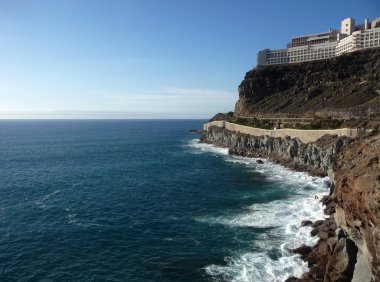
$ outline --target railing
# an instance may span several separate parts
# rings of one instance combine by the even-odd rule
[[[238,132],[255,136],[262,136],[279,137],[283,138],[287,136],[294,138],[298,138],[304,143],[310,143],[314,142],[323,136],[328,134],[331,135],[345,136],[355,138],[360,136],[372,130],[358,129],[352,129],[348,128],[329,130],[308,130],[286,129],[278,129],[270,130],[257,128],[231,123],[224,121],[215,121],[204,124],[203,130],[208,131],[213,126],[215,126],[228,129],[228,130]]]

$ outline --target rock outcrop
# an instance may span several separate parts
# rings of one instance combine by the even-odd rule
[[[300,117],[318,115],[341,117],[362,117],[367,115],[380,116],[380,47],[356,52],[325,60],[321,60],[296,64],[289,64],[260,67],[247,72],[238,89],[239,93],[239,99],[235,105],[235,116],[272,116]]]
[[[307,171],[313,175],[326,176],[331,173],[336,161],[337,154],[344,144],[350,143],[351,139],[347,137],[340,137],[328,135],[325,136],[314,143],[304,144],[297,138],[291,139],[290,137],[284,138],[275,138],[267,136],[254,136],[230,131],[224,128],[217,127],[213,127],[201,138],[201,142],[214,144],[221,147],[228,147],[231,154],[250,157],[260,157],[267,158],[280,163],[297,170]]]
[[[302,255],[303,259],[308,262],[311,268],[309,272],[303,275],[302,279],[292,281],[346,281],[361,282],[380,281],[380,150],[380,133],[350,143],[344,146],[340,151],[334,171],[335,188],[332,195],[324,197],[323,201],[326,206],[325,213],[331,216],[324,221],[314,223],[312,235],[317,235],[321,238],[315,247]],[[294,253],[299,253],[297,249]]]
[[[264,157],[298,170],[307,171],[315,175],[328,175],[332,182],[330,194],[325,196],[322,201],[326,207],[325,212],[330,218],[312,223],[305,221],[303,225],[313,225],[312,236],[319,236],[320,240],[314,247],[304,246],[293,251],[301,255],[308,264],[311,270],[300,279],[291,278],[287,281],[350,281],[361,282],[380,281],[380,134],[374,134],[359,140],[353,140],[346,137],[326,136],[314,143],[304,144],[299,139],[283,138],[274,138],[266,136],[252,136],[230,131],[223,128],[213,127],[201,137],[201,142],[210,143],[223,147],[228,147],[231,154],[253,157]]]
[[[380,134],[369,136],[359,140],[353,140],[346,137],[325,136],[313,143],[304,144],[299,139],[283,138],[275,138],[267,136],[253,136],[230,131],[224,128],[212,127],[201,137],[201,142],[210,143],[223,147],[228,147],[230,153],[250,157],[264,157],[297,170],[307,171],[314,175],[329,176],[332,184],[330,191],[322,200],[325,205],[326,220],[314,222],[304,221],[303,225],[313,226],[311,234],[320,238],[315,247],[303,246],[295,250],[308,264],[310,270],[299,279],[293,277],[287,281],[348,281],[361,282],[380,281]],[[363,127],[372,129],[378,127],[380,118],[374,121],[373,117],[380,117],[380,47],[360,51],[325,60],[295,64],[275,65],[256,68],[248,72],[239,87],[239,99],[236,104],[233,118],[238,119],[242,117],[255,117],[264,119],[251,119],[261,121],[270,118],[313,117],[317,116],[341,118],[356,117],[360,119],[345,121],[345,125],[350,128]],[[230,114],[214,116],[214,120],[224,120],[230,118]],[[363,117],[370,117],[365,121]]]
[[[380,134],[369,137],[363,140],[358,140],[344,147],[338,159],[335,175],[336,188],[332,196],[332,198],[336,204],[336,211],[334,218],[337,224],[355,244],[357,248],[357,259],[356,266],[353,273],[353,281],[369,281],[368,279],[372,273],[374,281],[380,281],[380,160]]]

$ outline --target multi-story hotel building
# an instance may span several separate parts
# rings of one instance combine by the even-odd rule
[[[371,22],[366,19],[362,25],[355,26],[355,20],[351,18],[344,19],[341,23],[341,30],[331,29],[327,32],[316,34],[294,37],[288,45],[286,49],[280,49],[274,50],[266,49],[258,52],[257,59],[257,65],[267,65],[276,64],[293,63],[316,60],[325,59],[341,55],[341,54],[367,48],[380,47],[380,17]]]

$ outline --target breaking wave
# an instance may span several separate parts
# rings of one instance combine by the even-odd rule
[[[219,154],[228,162],[239,164],[246,167],[254,173],[262,174],[266,180],[271,182],[279,189],[287,189],[289,195],[284,199],[268,201],[264,203],[253,203],[249,205],[242,206],[239,212],[227,213],[220,216],[206,216],[195,219],[200,222],[213,225],[223,225],[229,228],[251,228],[261,230],[260,234],[253,241],[249,243],[249,247],[238,250],[224,258],[225,265],[212,264],[205,267],[205,272],[216,281],[283,281],[292,276],[299,277],[308,270],[307,264],[301,260],[300,256],[293,254],[291,250],[302,245],[315,245],[319,238],[310,236],[311,227],[300,227],[300,223],[304,220],[309,220],[313,221],[325,218],[322,205],[319,200],[328,190],[328,178],[313,177],[303,172],[292,171],[280,165],[264,160],[262,164],[258,164],[256,158],[247,158],[228,155],[228,149],[216,147],[212,145],[199,143],[193,139],[188,146],[197,149],[200,153]]]

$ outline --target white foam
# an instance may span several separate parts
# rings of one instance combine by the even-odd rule
[[[55,190],[54,192],[47,194],[43,196],[39,199],[35,201],[36,208],[37,207],[42,209],[46,208],[47,205],[52,197],[58,193],[62,192],[60,191],[62,190]]]
[[[293,275],[300,277],[307,269],[306,263],[302,262],[298,256],[288,257],[283,257],[276,261],[273,260],[263,253],[245,253],[240,256],[238,260],[231,258],[226,258],[227,266],[210,265],[206,267],[206,273],[214,277],[227,281],[258,281],[262,282],[267,281],[283,281],[292,276]]]
[[[73,224],[78,223],[77,214],[70,214],[66,217],[68,218],[68,222],[69,224]]]
[[[310,236],[311,227],[300,227],[300,223],[305,219],[313,221],[325,218],[322,205],[318,200],[328,192],[325,182],[327,178],[312,177],[306,173],[292,171],[280,165],[274,164],[266,160],[262,164],[258,164],[256,159],[228,155],[228,150],[217,148],[212,145],[195,143],[194,140],[189,146],[197,150],[221,154],[226,161],[242,165],[265,176],[266,180],[274,184],[281,189],[290,189],[290,197],[285,200],[278,200],[265,203],[256,203],[242,208],[240,213],[216,217],[202,217],[195,220],[209,224],[221,224],[233,228],[253,227],[258,228],[270,228],[262,234],[251,243],[252,252],[245,250],[230,257],[225,258],[227,265],[210,265],[205,268],[206,273],[210,275],[216,280],[237,281],[283,281],[292,276],[299,277],[308,270],[306,263],[301,260],[299,255],[294,255],[291,250],[302,245],[313,245],[317,242],[318,238]],[[274,248],[281,255],[279,259],[270,258],[268,251]]]
[[[193,149],[197,149],[190,152],[198,154],[201,153],[211,153],[224,155],[228,155],[229,148],[223,148],[217,147],[211,144],[201,143],[199,143],[199,139],[194,139],[185,145],[185,146]]]
[[[207,218],[208,223],[221,224],[236,228],[242,227],[271,228],[250,244],[251,248],[259,251],[253,252],[248,252],[236,255],[227,259],[227,266],[215,265],[210,265],[205,268],[206,273],[215,278],[230,281],[283,281],[292,276],[299,277],[308,270],[307,265],[302,261],[298,255],[294,255],[291,250],[302,245],[314,245],[318,239],[310,236],[311,227],[300,227],[301,221],[305,219],[316,220],[324,217],[320,203],[313,199],[310,203],[304,199],[298,199],[294,203],[277,201],[265,204],[255,204],[249,207],[246,211],[234,216],[214,218]],[[268,253],[272,248],[276,250],[282,255],[279,259],[272,259]],[[278,242],[281,237],[282,243]]]

